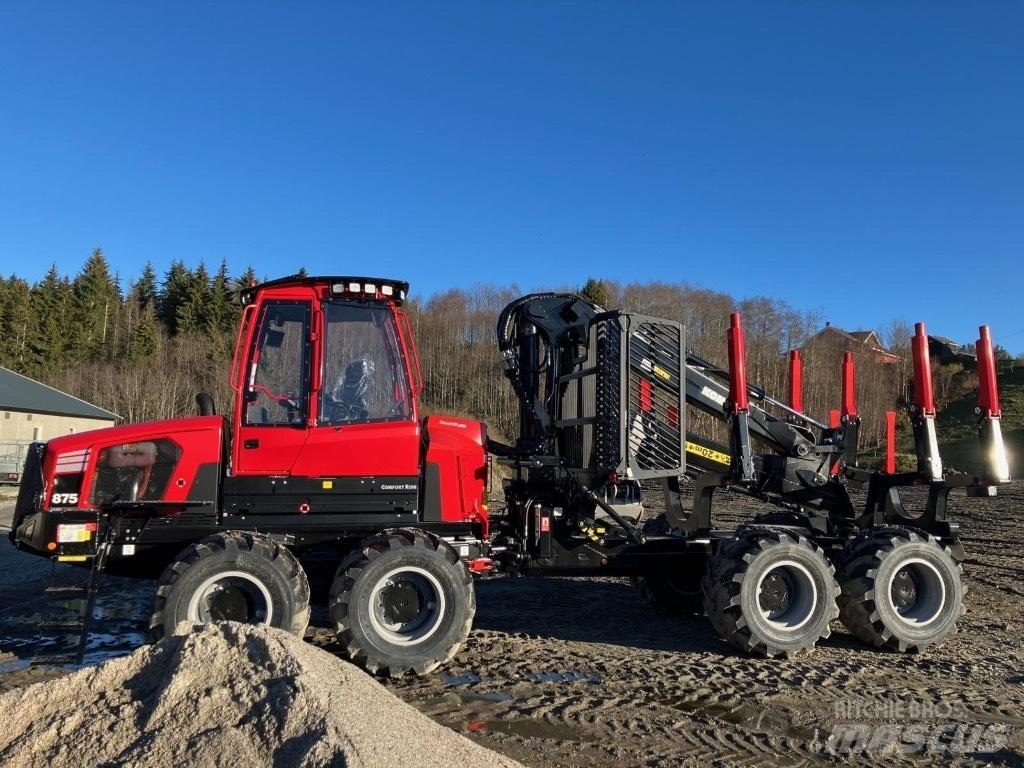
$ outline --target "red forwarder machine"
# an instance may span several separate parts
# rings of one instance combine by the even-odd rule
[[[34,443],[25,465],[11,539],[20,548],[84,567],[76,620],[44,623],[41,633],[68,630],[69,654],[37,656],[37,663],[81,662],[99,577],[103,570],[147,567],[159,574],[150,628],[158,639],[182,622],[243,621],[303,633],[309,618],[310,590],[304,564],[331,562],[330,617],[343,651],[374,674],[427,673],[452,658],[468,635],[475,611],[474,578],[496,575],[630,575],[643,598],[675,612],[705,613],[722,638],[750,653],[773,656],[812,649],[838,615],[852,633],[870,645],[914,652],[946,638],[964,611],[959,528],[946,514],[951,489],[992,496],[1008,478],[991,341],[984,326],[977,345],[980,385],[978,412],[984,471],[978,475],[945,476],[937,445],[926,335],[920,324],[914,341],[915,395],[911,410],[918,469],[901,473],[871,471],[857,466],[858,419],[852,358],[844,362],[842,417],[836,427],[815,420],[801,409],[799,353],[791,356],[790,397],[783,403],[747,382],[741,318],[731,316],[727,370],[688,352],[684,327],[676,321],[598,307],[574,294],[525,295],[502,310],[496,336],[520,408],[519,436],[513,446],[490,441],[482,422],[420,413],[422,382],[410,321],[402,309],[409,285],[378,278],[292,276],[245,289],[230,383],[235,397],[230,417],[216,415],[211,396],[199,393],[197,417],[113,427]],[[712,499],[725,489],[764,501],[766,512],[725,531],[712,524]],[[687,408],[697,408],[728,425],[728,445],[686,432]],[[486,496],[492,460],[506,466],[504,511],[490,514]],[[665,512],[645,519],[639,482],[654,480],[664,487]],[[901,489],[926,488],[927,504],[903,504]],[[76,588],[54,586],[55,599]]]

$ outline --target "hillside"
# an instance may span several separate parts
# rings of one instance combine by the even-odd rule
[[[953,401],[939,413],[938,422],[941,451],[945,467],[968,472],[980,470],[980,454],[977,433],[976,392],[970,392]],[[999,386],[1002,411],[1002,428],[1009,456],[1011,475],[1019,478],[1024,470],[1022,459],[1024,455],[1024,367],[1016,366],[999,374]]]

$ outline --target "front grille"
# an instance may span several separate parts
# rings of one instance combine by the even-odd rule
[[[29,445],[24,465],[10,533],[9,537],[13,543],[16,531],[24,518],[39,508],[44,485],[42,468],[46,448],[46,444],[42,442],[34,442]]]

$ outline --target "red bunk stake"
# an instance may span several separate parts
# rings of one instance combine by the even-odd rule
[[[930,482],[939,482],[944,477],[936,430],[936,414],[927,335],[924,323],[916,323],[912,346],[914,373],[913,420],[918,472]]]
[[[997,374],[989,327],[984,325],[979,327],[980,337],[976,343],[977,364],[979,379],[979,389],[978,404],[982,417],[1001,417],[1001,412],[997,380]]]
[[[982,451],[985,478],[988,482],[1005,483],[1010,481],[1009,464],[1001,429],[1001,414],[997,378],[997,372],[992,342],[988,326],[980,326],[980,338],[976,341],[977,364],[979,379],[978,411],[981,418],[979,433]]]
[[[802,395],[803,385],[803,364],[800,349],[792,349],[789,354],[789,403],[791,408],[798,413],[803,414],[804,408]]]
[[[848,351],[844,353],[842,364],[841,415],[844,420],[858,416],[858,412],[856,404],[856,369],[853,354]]]
[[[927,336],[924,323],[915,323],[915,335],[912,341],[912,347],[914,370],[914,404],[921,415],[935,416],[935,407]]]
[[[896,442],[896,425],[897,415],[895,411],[886,411],[886,448],[885,473],[892,475],[896,473],[896,458],[895,454]]]
[[[741,315],[735,312],[730,315],[730,326],[728,332],[728,349],[730,372],[730,397],[733,413],[745,413],[749,411],[749,404],[747,382],[745,346]]]

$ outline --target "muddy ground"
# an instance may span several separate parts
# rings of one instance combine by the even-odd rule
[[[811,765],[821,764],[994,765],[1024,766],[1024,484],[1019,482],[994,499],[952,499],[954,513],[963,526],[968,610],[957,635],[918,657],[866,649],[837,622],[832,635],[813,654],[788,660],[751,659],[734,652],[717,638],[705,621],[661,617],[640,606],[626,580],[535,578],[479,583],[477,621],[469,643],[443,672],[426,678],[408,678],[388,683],[393,692],[444,724],[530,766]],[[37,596],[48,574],[46,562],[0,545],[0,690],[61,672],[25,669],[39,616]],[[111,578],[98,610],[107,619],[89,648],[88,664],[129,651],[139,643],[148,608],[149,586],[129,580]],[[315,611],[309,639],[330,647],[325,612]]]

